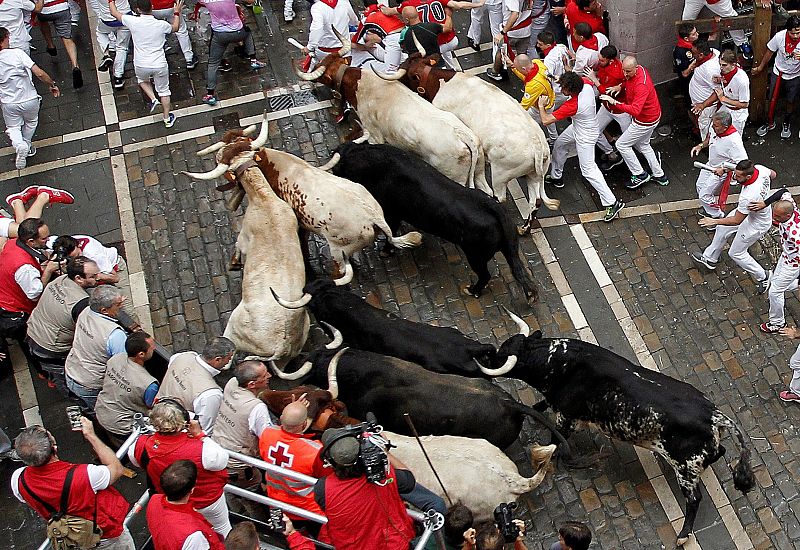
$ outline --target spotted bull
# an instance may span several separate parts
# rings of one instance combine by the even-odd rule
[[[566,438],[579,422],[594,426],[610,437],[652,450],[666,460],[674,470],[687,503],[685,522],[678,536],[678,544],[685,544],[691,532],[702,496],[698,485],[702,472],[725,454],[725,448],[719,443],[723,429],[731,429],[740,444],[740,458],[733,470],[734,487],[743,492],[751,490],[755,483],[746,439],[740,427],[720,410],[701,392],[689,384],[637,365],[610,351],[581,340],[543,338],[540,330],[529,336],[516,335],[505,341],[498,351],[495,361],[500,362],[510,356],[519,358],[516,367],[509,375],[526,382],[543,394],[546,403],[556,414],[560,431]]]

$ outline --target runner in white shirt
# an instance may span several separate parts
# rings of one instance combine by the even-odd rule
[[[572,123],[558,137],[553,147],[551,170],[545,180],[557,187],[563,187],[562,177],[565,160],[572,145],[576,146],[581,174],[585,177],[598,193],[602,204],[606,209],[604,221],[609,222],[613,220],[624,206],[623,202],[618,200],[610,189],[595,160],[595,145],[599,136],[599,129],[596,118],[596,106],[594,89],[589,81],[582,78],[575,72],[567,72],[561,78],[559,82],[564,93],[570,96],[569,100],[551,114],[545,111],[549,98],[544,95],[540,97],[538,106],[542,124],[549,125],[571,116]]]
[[[756,292],[762,295],[769,287],[770,275],[749,253],[749,247],[768,231],[772,225],[772,215],[770,206],[758,211],[750,210],[750,204],[765,200],[769,192],[771,181],[777,176],[774,171],[762,165],[756,165],[750,160],[742,160],[737,164],[730,183],[737,183],[742,185],[737,207],[725,217],[719,219],[704,217],[699,220],[700,227],[716,227],[714,237],[710,245],[701,253],[696,251],[689,254],[693,260],[711,270],[716,269],[724,245],[727,240],[734,236],[728,253],[733,261],[752,276],[757,283]],[[724,203],[728,192],[723,185],[720,195],[720,203]]]
[[[342,36],[349,36],[349,26],[358,24],[359,20],[351,5],[349,0],[315,0],[310,9],[312,20],[310,25],[307,45],[302,50],[303,55],[308,55],[313,52],[312,56],[314,63],[311,68],[329,54],[338,51],[342,46],[341,42],[334,32],[333,28]]]
[[[38,124],[38,116],[41,99],[33,85],[32,74],[49,86],[51,94],[56,98],[60,95],[59,88],[48,74],[36,65],[24,51],[10,47],[10,34],[6,28],[0,26],[0,102],[7,133],[16,152],[15,165],[19,171],[27,166],[27,157],[34,155],[37,149],[32,145],[32,139]]]
[[[97,70],[105,72],[113,66],[113,71],[111,76],[112,86],[116,89],[122,89],[124,85],[123,75],[131,38],[130,30],[126,27],[111,14],[110,3],[106,0],[88,0],[89,5],[95,13],[97,21],[95,30],[98,46],[103,55]],[[117,9],[124,14],[132,14],[128,0],[116,0],[115,4]]]
[[[696,64],[689,85],[689,92],[692,105],[692,112],[698,116],[698,123],[701,139],[705,140],[710,130],[711,122],[711,116],[716,112],[718,103],[715,89],[720,75],[719,52],[715,49],[711,48],[707,40],[700,39],[695,42]]]
[[[719,62],[721,71],[721,75],[715,90],[716,96],[720,104],[718,110],[731,112],[733,125],[742,135],[749,114],[748,109],[750,98],[750,82],[745,70],[738,65],[735,53],[731,50],[726,50],[721,53]]]
[[[488,68],[486,73],[489,78],[496,81],[508,78],[507,71],[502,64],[501,48],[506,45],[509,57],[513,60],[514,55],[522,53],[528,53],[531,48],[531,22],[531,6],[532,0],[503,0],[502,8],[503,12],[503,22],[500,31],[493,36],[493,48],[492,52],[494,61],[493,67]]]
[[[610,43],[608,38],[601,33],[593,33],[591,27],[588,23],[581,22],[575,25],[572,36],[573,42],[577,47],[575,54],[575,62],[572,70],[578,74],[583,75],[584,69],[588,67],[592,70],[596,70],[599,62],[599,51]]]
[[[776,55],[772,74],[770,76],[770,89],[768,98],[772,98],[774,94],[785,90],[786,104],[786,110],[781,132],[781,137],[785,139],[791,136],[791,121],[800,90],[800,48],[797,47],[800,42],[800,17],[792,14],[786,22],[785,29],[776,33],[767,44],[767,49],[760,63],[751,70],[754,77],[767,68],[772,56]],[[770,110],[768,122],[758,128],[756,133],[760,136],[764,136],[771,130],[775,128],[774,113]]]
[[[703,148],[708,147],[709,155],[707,164],[715,168],[714,172],[706,170],[701,170],[696,182],[696,187],[701,205],[708,216],[715,218],[721,218],[725,216],[718,203],[719,190],[728,175],[733,176],[722,167],[724,163],[736,164],[740,161],[748,158],[741,135],[732,124],[731,114],[726,111],[718,111],[712,118],[712,130],[703,142],[695,146],[691,151],[691,156],[695,158]]]
[[[44,0],[38,0],[37,4],[30,0],[3,0],[0,4],[0,27],[4,27],[10,32],[10,47],[22,49],[28,55],[30,55],[30,45],[31,37],[28,29],[25,23],[26,14],[35,11],[39,11],[42,9]]]
[[[180,25],[180,15],[183,5],[183,0],[178,0],[174,7],[172,24],[155,18],[152,14],[152,5],[150,0],[136,0],[138,16],[123,14],[117,8],[114,0],[109,1],[110,14],[129,28],[134,47],[134,67],[139,85],[149,99],[151,113],[157,108],[158,102],[154,93],[158,94],[163,110],[163,122],[168,129],[174,125],[176,117],[170,110],[169,68],[164,51],[164,46],[168,35],[177,31]],[[151,78],[155,85],[155,93],[150,82]]]

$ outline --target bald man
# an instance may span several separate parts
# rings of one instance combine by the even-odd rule
[[[331,469],[323,465],[320,455],[322,445],[303,434],[310,426],[313,420],[308,417],[307,407],[299,401],[288,404],[284,409],[280,418],[281,427],[266,427],[259,439],[259,451],[263,460],[274,465],[317,478],[331,474]],[[313,486],[266,471],[265,483],[268,496],[318,514],[323,513],[315,501],[313,494]],[[315,535],[321,526],[312,522],[298,521],[303,519],[290,514],[289,516],[294,522],[310,529]]]
[[[661,186],[667,186],[669,182],[650,143],[651,135],[660,122],[661,112],[660,103],[650,74],[644,67],[640,66],[634,56],[628,56],[623,60],[622,65],[625,80],[617,86],[610,87],[607,94],[601,94],[600,98],[621,111],[630,114],[632,118],[631,124],[616,141],[616,147],[631,173],[631,178],[626,187],[634,190],[652,179]],[[650,168],[650,174],[644,170],[633,149],[638,150],[646,159]],[[616,95],[623,91],[624,103],[612,97]]]
[[[800,273],[800,213],[790,193],[785,189],[781,189],[762,202],[766,206],[772,203],[772,216],[773,224],[778,224],[781,236],[782,253],[776,264],[772,277],[768,294],[770,305],[768,322],[759,326],[764,333],[773,333],[777,332],[786,325],[784,311],[785,292],[797,290]],[[762,207],[761,203],[757,203],[750,208],[757,208]]]

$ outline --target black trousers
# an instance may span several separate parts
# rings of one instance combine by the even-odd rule
[[[7,339],[11,339],[16,340],[23,352],[27,360],[29,365],[33,366],[37,373],[43,374],[42,368],[38,360],[31,354],[30,349],[26,341],[27,323],[30,314],[17,312],[10,312],[0,309],[0,353],[5,356],[0,362],[0,367],[4,371],[13,369],[11,361]]]

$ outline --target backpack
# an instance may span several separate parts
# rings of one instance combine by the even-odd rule
[[[94,548],[100,541],[102,537],[102,531],[97,525],[97,497],[95,493],[95,506],[92,520],[67,514],[69,494],[74,472],[77,467],[77,464],[68,471],[61,494],[60,510],[55,509],[32,491],[25,480],[23,470],[20,480],[22,485],[28,493],[50,513],[50,517],[47,522],[46,529],[47,538],[50,542],[54,550],[73,550],[78,549],[82,550]]]

